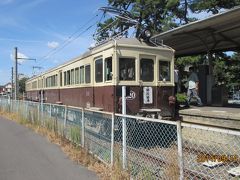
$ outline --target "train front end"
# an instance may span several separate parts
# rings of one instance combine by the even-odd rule
[[[117,112],[121,113],[122,102],[121,91],[121,86],[126,86],[127,91],[126,104],[127,114],[135,114],[146,117],[162,118],[165,119],[173,118],[175,113],[174,83],[174,51],[170,48],[159,46],[152,46],[143,42],[139,41],[134,41],[127,43],[119,43],[116,49],[116,55],[117,59],[116,61],[117,83],[116,88],[117,106]]]

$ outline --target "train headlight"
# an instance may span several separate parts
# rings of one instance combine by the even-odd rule
[[[146,30],[144,31],[144,35],[148,40],[150,38],[152,34],[151,34],[150,30]]]
[[[149,41],[150,37],[151,39],[152,34],[150,30],[146,29],[144,29],[139,36],[139,38],[143,39],[145,41]]]

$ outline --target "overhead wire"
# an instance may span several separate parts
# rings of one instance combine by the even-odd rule
[[[102,20],[105,14],[105,12],[103,12],[101,17],[97,23],[97,25],[100,24],[100,23]],[[93,34],[93,38],[94,36],[97,32],[97,28],[98,30],[97,26],[94,33]]]
[[[96,22],[93,24],[87,27],[85,30],[81,31],[81,30],[98,16],[98,14],[95,15],[95,16],[91,18],[82,26],[69,36],[62,44],[62,45],[50,51],[45,55],[40,58],[38,65],[41,65],[44,61],[45,60],[50,57],[54,55],[63,49],[68,45],[73,42],[73,41],[77,39],[83,34],[90,29],[95,25],[96,25]],[[95,36],[111,26],[118,21],[117,20],[116,18],[114,21],[104,27],[99,31],[97,33],[97,28],[95,31],[93,35],[94,36]],[[114,15],[117,17],[121,19],[124,19],[130,21],[130,22],[134,20],[133,19],[125,17],[118,15]],[[101,17],[98,23],[103,19],[105,12],[104,12]],[[124,32],[121,32],[116,35],[123,33]],[[126,30],[123,31],[126,32]]]
[[[116,18],[114,21],[107,25],[95,34],[92,35],[95,36],[103,31],[118,21],[117,20]]]
[[[94,20],[98,15],[97,13],[96,15],[91,18],[85,23],[68,37],[62,44],[62,45],[57,48],[54,49],[50,51],[45,55],[41,57],[39,62],[41,62],[38,64],[42,64],[42,62],[51,56],[55,54],[64,48],[69,44],[75,40],[81,36],[79,35],[81,35],[88,30],[93,26],[95,25],[95,23],[91,25],[87,28],[85,30],[81,31],[84,27]]]
[[[68,41],[60,47],[54,51],[50,54],[47,56],[49,57],[54,55],[63,49],[68,45],[73,42],[73,41],[77,39],[83,34],[95,25],[95,23],[91,25],[79,34],[74,38],[69,41]],[[42,60],[42,62],[40,64],[44,62]]]

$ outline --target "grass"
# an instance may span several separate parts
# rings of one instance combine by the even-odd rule
[[[73,143],[78,144],[81,140],[81,128],[78,126],[71,126],[70,129],[70,138]]]
[[[70,129],[70,137],[71,141],[66,138],[66,133],[62,125],[58,122],[56,118],[51,118],[42,116],[41,119],[44,119],[44,122],[38,119],[39,114],[37,108],[32,108],[34,109],[29,110],[27,114],[24,113],[24,109],[20,108],[18,109],[18,113],[11,113],[10,107],[5,109],[0,106],[0,116],[6,117],[7,119],[12,120],[31,129],[37,133],[43,136],[47,137],[48,140],[53,143],[59,145],[64,153],[67,154],[70,159],[78,164],[84,165],[89,169],[97,173],[100,179],[106,180],[110,179],[117,180],[129,180],[130,178],[129,172],[123,170],[119,156],[118,155],[116,159],[113,167],[112,168],[104,164],[93,155],[89,153],[87,149],[83,149],[79,144],[81,137],[81,132],[79,127],[72,126]]]

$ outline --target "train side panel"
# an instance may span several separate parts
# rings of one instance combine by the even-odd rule
[[[137,86],[129,86],[129,94],[126,99],[127,99],[127,114],[135,114],[139,113],[142,109],[160,109],[161,111],[160,115],[165,116],[172,116],[174,112],[174,107],[169,104],[169,97],[174,95],[173,94],[174,89],[172,86],[160,87],[153,86],[152,89],[152,103],[144,103],[144,98],[143,87]],[[118,107],[117,110],[118,113],[121,113],[121,108],[122,104],[121,100],[121,96],[117,96],[117,101],[116,106]],[[119,86],[120,90],[121,86]]]

